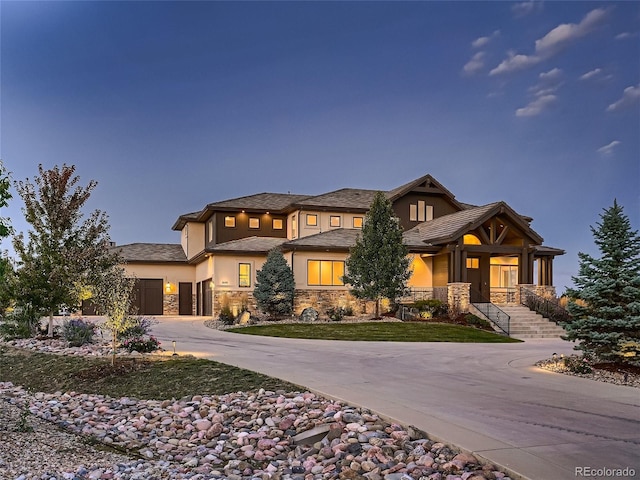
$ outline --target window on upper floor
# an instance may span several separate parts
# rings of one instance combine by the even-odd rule
[[[330,215],[330,226],[333,227],[340,227],[341,225],[341,217],[332,215],[331,217]]]
[[[306,225],[309,226],[318,226],[318,215],[316,214],[306,214]]]
[[[291,217],[291,237],[292,239],[296,239],[297,237],[297,214],[296,214]]]
[[[260,227],[260,219],[256,217],[250,217],[249,220],[249,225],[248,225],[250,229],[259,229]]]
[[[281,230],[284,228],[284,224],[282,219],[279,219],[275,218],[273,219],[272,220],[272,229],[275,230]]]
[[[421,222],[428,221],[433,219],[433,205],[427,205],[424,200],[419,200],[414,204],[410,204],[409,209],[409,216],[410,221],[414,221]]]
[[[234,216],[225,216],[224,221],[224,223],[225,227],[230,228],[235,228],[236,226],[236,217]]]
[[[208,242],[212,242],[213,240],[213,234],[214,228],[213,230],[214,224],[213,219],[211,219],[207,222]]]
[[[342,286],[345,284],[342,280],[345,270],[345,261],[321,260],[307,260],[307,283],[311,286]]]
[[[361,229],[363,226],[363,217],[353,217],[353,228],[356,228]]]

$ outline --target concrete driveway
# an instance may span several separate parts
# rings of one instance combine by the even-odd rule
[[[176,339],[178,354],[190,354],[245,368],[290,381],[325,395],[368,408],[386,417],[424,430],[433,438],[472,452],[526,478],[541,480],[558,480],[582,478],[622,478],[611,471],[598,476],[596,470],[633,468],[636,477],[640,477],[640,390],[547,372],[532,366],[538,360],[550,357],[552,353],[572,353],[571,344],[560,340],[533,340],[518,344],[487,344],[352,342],[271,338],[221,332],[204,327],[203,319],[160,317],[153,331],[166,348]]]

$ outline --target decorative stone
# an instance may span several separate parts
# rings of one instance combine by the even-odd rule
[[[317,310],[312,307],[307,307],[301,313],[299,318],[301,322],[309,323],[317,321],[319,317],[319,314]]]

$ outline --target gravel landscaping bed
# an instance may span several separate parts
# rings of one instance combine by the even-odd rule
[[[636,367],[630,366],[625,368],[604,364],[593,365],[590,372],[581,373],[571,369],[565,365],[564,358],[559,359],[548,359],[537,362],[535,365],[541,368],[557,373],[585,378],[597,381],[640,388],[640,367]],[[570,359],[574,360],[574,363],[579,363],[580,356],[571,356]]]

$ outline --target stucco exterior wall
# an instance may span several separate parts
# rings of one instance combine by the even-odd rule
[[[411,288],[427,288],[433,286],[433,257],[422,257],[418,254],[411,254],[409,256],[411,260],[410,267],[412,274],[407,284]]]
[[[307,260],[322,260],[345,261],[348,255],[347,253],[331,252],[296,252],[291,255],[290,267],[293,262],[293,271],[296,289],[313,290],[331,290],[344,291],[349,289],[345,286],[313,285],[307,285]]]
[[[216,289],[223,288],[253,291],[255,286],[256,276],[256,271],[262,268],[266,260],[266,256],[218,256],[213,259],[213,278]],[[251,265],[251,283],[250,287],[239,287],[239,264],[244,263]]]
[[[204,247],[205,224],[194,222],[188,222],[182,230],[181,233],[181,245],[188,259],[192,258],[199,253],[203,251]]]
[[[163,279],[163,284],[169,283],[177,288],[178,282],[189,282],[193,284],[195,280],[195,268],[191,265],[168,265],[164,264],[160,265],[148,264],[130,264],[123,265],[127,276],[134,276],[137,278],[144,278]]]

